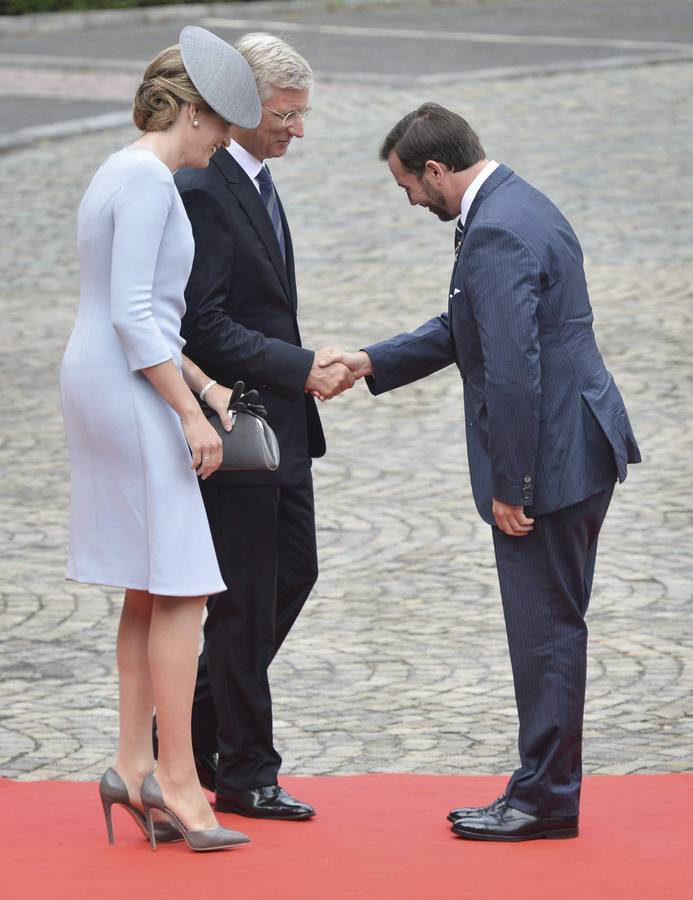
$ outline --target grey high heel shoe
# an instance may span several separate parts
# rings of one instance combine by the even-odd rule
[[[108,768],[102,776],[99,785],[99,791],[104,812],[106,823],[109,843],[114,844],[114,837],[112,821],[112,805],[116,804],[120,805],[128,811],[147,839],[149,839],[149,831],[143,812],[131,804],[127,787],[123,780],[113,768]],[[169,822],[154,822],[154,830],[156,839],[163,843],[178,841],[182,840],[182,836],[177,828]]]
[[[182,836],[192,851],[206,851],[226,849],[241,844],[250,842],[249,838],[244,834],[227,829],[221,826],[212,829],[200,830],[188,830],[174,812],[166,806],[160,787],[153,774],[149,773],[142,784],[141,794],[152,850],[156,850],[156,842],[157,838],[152,817],[152,810],[157,809],[167,814]]]

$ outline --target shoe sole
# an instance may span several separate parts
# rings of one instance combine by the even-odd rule
[[[211,847],[196,847],[194,846],[186,840],[187,847],[194,852],[203,853],[222,851],[234,849],[236,847],[250,843],[250,840],[246,841],[238,841]]]
[[[237,814],[248,818],[259,819],[271,819],[279,821],[283,820],[292,821],[308,819],[313,817],[317,814],[315,812],[309,813],[273,815],[252,813],[237,807],[225,804],[215,804],[215,810],[220,813],[226,813]]]
[[[506,835],[492,834],[477,832],[464,832],[452,829],[454,835],[463,839],[481,841],[510,842],[519,842],[540,839],[568,839],[578,837],[579,831],[577,827],[572,828],[559,829],[528,834],[512,835]]]

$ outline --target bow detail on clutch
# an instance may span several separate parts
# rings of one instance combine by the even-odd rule
[[[259,395],[257,390],[252,389],[245,393],[245,384],[241,379],[234,384],[228,409],[236,413],[241,411],[250,413],[266,419],[268,414],[266,409],[262,404],[258,403]]]
[[[280,450],[276,436],[266,420],[268,414],[266,408],[258,402],[259,395],[256,390],[245,391],[244,381],[237,381],[234,385],[229,404],[229,414],[234,427],[228,432],[222,425],[219,417],[206,402],[201,401],[202,410],[222,441],[222,460],[218,472],[246,471],[275,471],[280,465]]]

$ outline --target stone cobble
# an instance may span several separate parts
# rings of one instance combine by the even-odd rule
[[[603,533],[589,621],[591,634],[584,759],[587,772],[693,771],[691,588],[693,411],[691,362],[693,130],[690,114],[693,65],[677,64],[512,80],[444,84],[425,90],[333,82],[318,89],[305,140],[272,168],[291,222],[297,256],[303,338],[308,347],[334,343],[353,348],[415,326],[444,308],[451,261],[452,231],[421,209],[411,210],[376,154],[380,139],[399,116],[430,97],[459,110],[479,129],[489,156],[507,163],[553,198],[572,222],[584,246],[600,346],[625,396],[645,460],[617,490]],[[459,376],[452,369],[375,400],[363,385],[322,407],[330,453],[315,465],[321,576],[315,592],[272,668],[276,737],[288,773],[314,774],[374,771],[490,773],[515,767],[516,714],[489,529],[476,516],[468,480]],[[57,386],[58,368],[79,297],[74,218],[81,194],[101,159],[134,137],[125,129],[22,149],[3,157],[0,180],[3,215],[0,360],[4,389],[0,420],[2,578],[0,582],[0,774],[17,778],[94,778],[113,757],[117,730],[114,641],[120,604],[118,591],[63,582],[67,536],[68,476]],[[116,96],[120,85],[101,85],[105,96]]]

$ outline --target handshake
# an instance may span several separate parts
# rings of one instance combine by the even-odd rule
[[[372,374],[372,365],[368,354],[364,351],[348,352],[335,348],[326,347],[316,352],[314,361],[306,382],[305,391],[322,400],[332,399],[353,386],[356,380]]]

